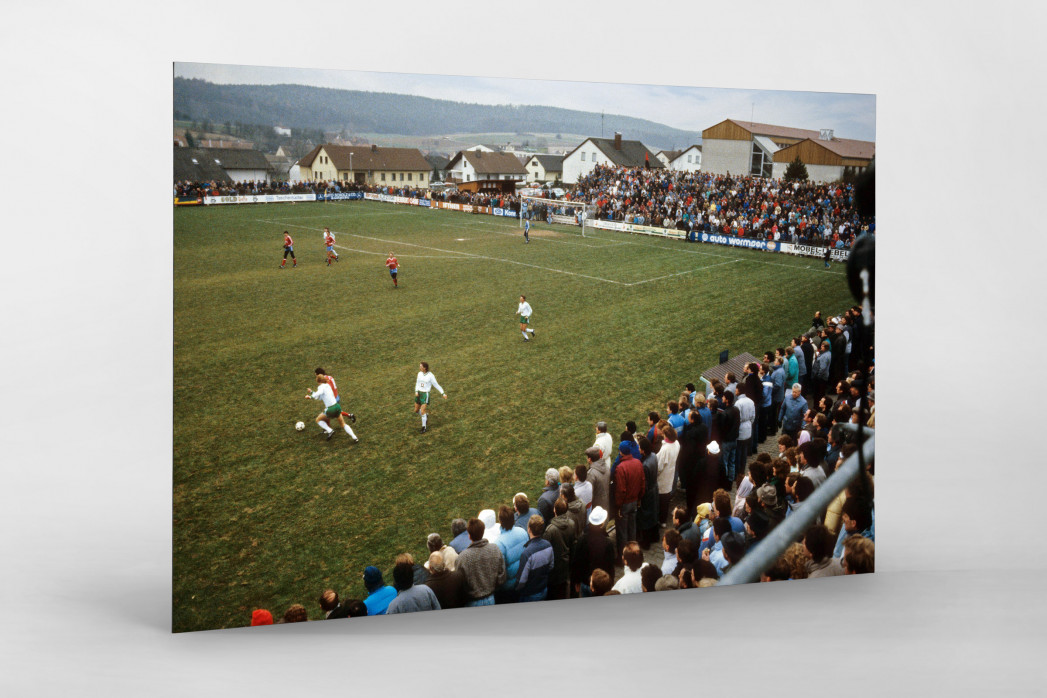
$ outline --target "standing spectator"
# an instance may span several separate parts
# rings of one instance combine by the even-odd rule
[[[791,349],[787,350],[780,347],[777,351],[781,355],[786,371],[786,384],[791,385],[799,382],[799,364],[795,355]]]
[[[431,553],[427,562],[430,572],[430,577],[425,584],[432,589],[442,609],[459,608],[465,604],[466,600],[464,578],[459,570],[449,570],[445,563],[443,554],[438,551]]]
[[[780,409],[785,397],[786,372],[780,356],[776,356],[770,378],[772,385],[772,413],[775,421],[774,428],[770,429],[768,433],[772,435],[776,434],[780,424],[779,415]]]
[[[667,423],[661,430],[663,438],[662,447],[657,456],[658,470],[657,480],[659,496],[659,520],[664,526],[667,522],[672,491],[672,485],[680,448],[675,429]]]
[[[647,550],[652,542],[657,541],[659,530],[659,504],[657,474],[658,470],[658,460],[647,437],[641,436],[638,440],[644,472],[645,489],[639,503],[637,518],[637,531],[638,541],[643,549]],[[692,412],[696,419],[697,414]]]
[[[574,486],[575,496],[584,504],[587,516],[592,507],[593,493],[593,488],[592,483],[588,481],[588,469],[587,465],[580,465],[575,468],[575,482]]]
[[[545,529],[543,537],[552,544],[554,553],[554,566],[549,578],[549,590],[548,599],[560,599],[567,598],[567,589],[570,573],[570,555],[577,536],[573,520],[567,515],[567,502],[561,497],[556,500],[554,507],[554,515]]]
[[[692,519],[683,508],[678,507],[674,509],[672,514],[674,527],[680,534],[682,539],[692,541],[697,547],[699,542],[699,529]]]
[[[838,324],[830,322],[831,334],[831,350],[830,373],[830,381],[836,383],[843,379],[846,374],[846,352],[847,340],[843,331],[843,327]]]
[[[304,606],[300,604],[292,604],[286,611],[280,623],[289,623],[304,622],[308,621],[308,617],[307,612]]]
[[[740,386],[737,394],[736,405],[739,415],[739,425],[736,451],[737,471],[735,475],[735,482],[739,482],[745,475],[749,453],[754,451],[752,437],[756,415],[756,404],[752,396],[748,395],[748,386]]]
[[[427,538],[427,547],[430,554],[433,552],[440,552],[445,566],[448,570],[454,570],[457,559],[457,553],[452,547],[443,544],[441,536],[437,533],[431,533]],[[424,564],[428,565],[428,561]],[[426,570],[430,569],[426,566]]]
[[[829,342],[823,340],[820,345],[820,349],[812,364],[812,398],[817,401],[823,398],[830,376],[830,371],[831,355]]]
[[[469,544],[469,539],[467,531],[466,521],[461,518],[456,518],[451,523],[451,529],[452,539],[449,545],[459,555]]]
[[[600,449],[594,446],[587,449],[585,453],[587,460],[587,481],[591,483],[592,489],[592,507],[600,506],[609,511],[611,505],[610,496],[610,477],[609,466],[600,454]]]
[[[807,402],[801,395],[802,386],[798,383],[794,383],[790,394],[782,404],[778,418],[782,426],[783,434],[791,437],[794,441],[798,438],[800,430],[803,425],[803,417],[808,408]]]
[[[600,448],[600,458],[605,470],[609,475],[612,455],[613,441],[611,436],[607,431],[607,424],[603,420],[596,423],[596,437],[592,447]]]
[[[571,578],[574,594],[586,598],[592,594],[588,584],[594,569],[604,569],[613,579],[616,556],[616,548],[607,533],[605,527],[609,512],[600,507],[595,507],[589,516],[587,529],[576,541],[572,555]]]
[[[706,396],[697,392],[695,400],[694,410],[697,411],[702,421],[705,424],[708,434],[712,427],[712,413],[708,406],[708,402]]]
[[[544,488],[539,498],[537,507],[547,526],[554,515],[553,510],[553,504],[559,496],[559,476],[558,471],[554,468],[548,468],[545,474],[545,479]]]
[[[667,402],[667,407],[669,414],[667,420],[674,428],[679,433],[684,428],[685,424],[684,418],[682,414],[680,414],[678,402],[674,401]]]
[[[799,338],[801,342],[800,347],[803,357],[803,363],[805,367],[808,383],[804,384],[809,386],[811,375],[813,361],[815,352],[814,347],[811,343],[810,337],[804,335]]]
[[[656,426],[661,419],[659,413],[655,411],[650,411],[647,416],[649,428],[646,435],[649,441],[653,444],[655,438]]]
[[[758,406],[758,443],[763,444],[766,440],[768,434],[773,433],[776,429],[772,428],[773,414],[773,384],[770,378],[769,365],[761,364],[758,370],[758,375],[760,382],[761,400]]]
[[[735,394],[725,391],[723,398],[723,406],[717,414],[720,435],[721,463],[722,472],[726,479],[728,489],[735,478],[737,463],[737,445],[740,422],[740,416],[738,408],[734,404]]]
[[[680,448],[677,461],[677,470],[680,474],[681,485],[686,489],[687,515],[693,517],[699,501],[707,489],[710,496],[712,491],[706,477],[706,468],[708,432],[697,411],[692,410],[689,416],[690,423],[679,440]]]
[[[641,569],[647,566],[643,558],[643,554],[636,541],[631,541],[623,548],[624,571],[623,576],[611,588],[622,594],[642,593]]]
[[[395,588],[384,583],[383,576],[380,570],[373,566],[369,566],[364,569],[363,578],[364,584],[368,594],[363,601],[367,609],[367,616],[384,615],[391,601],[396,595]]]
[[[398,594],[390,603],[386,611],[387,615],[432,610],[440,610],[441,607],[435,594],[431,588],[423,584],[419,585],[414,585],[414,559],[409,553],[402,553],[397,557],[393,570],[393,576],[395,585],[398,590]]]
[[[496,592],[496,603],[510,603],[516,601],[516,588],[520,556],[529,534],[522,528],[514,525],[513,509],[503,504],[498,511],[499,531],[495,542],[505,561],[506,567],[506,580]]]
[[[615,500],[617,548],[619,555],[627,541],[636,541],[638,503],[646,488],[643,466],[639,460],[633,456],[628,442],[623,441],[619,448],[621,460],[615,472]]]
[[[843,571],[838,559],[832,557],[834,541],[831,532],[823,525],[817,524],[810,527],[807,531],[804,538],[804,546],[810,558],[806,566],[808,578],[813,578],[842,575]]]
[[[527,528],[528,540],[523,548],[519,563],[519,576],[516,590],[520,602],[540,601],[547,597],[549,577],[555,565],[555,554],[552,544],[542,536],[546,527],[541,516],[535,515],[529,520]]]
[[[611,592],[613,584],[613,575],[609,575],[605,570],[597,569],[593,571],[589,584],[592,596],[604,596]]]
[[[580,532],[584,530],[586,525],[587,515],[586,509],[583,503],[576,497],[573,484],[561,484],[561,495],[567,503],[568,507],[568,514],[572,519],[575,525],[576,532]]]
[[[760,365],[754,361],[746,364],[743,370],[744,375],[743,382],[745,394],[753,401],[755,412],[752,428],[751,442],[748,448],[748,454],[756,453],[758,448],[761,416],[760,408],[763,396],[763,387],[759,373]]]
[[[667,574],[672,575],[678,563],[677,550],[679,544],[682,538],[679,532],[674,528],[668,528],[662,538],[663,556],[663,561],[661,569],[663,575]]]
[[[341,619],[348,618],[348,607],[341,605],[337,592],[331,589],[326,589],[321,595],[318,600],[321,607],[325,614],[325,619]]]
[[[484,537],[484,524],[479,518],[473,518],[468,521],[467,528],[471,542],[469,546],[458,555],[457,568],[464,576],[468,600],[466,606],[494,605],[494,591],[506,581],[506,565],[501,553],[496,545],[491,545]]]
[[[733,531],[722,536],[721,540],[723,556],[727,563],[720,575],[728,573],[735,564],[741,561],[747,551],[747,547],[744,534]]]
[[[521,528],[526,531],[531,516],[540,515],[537,509],[530,508],[529,499],[526,494],[521,492],[516,494],[513,501],[514,505],[514,525]]]
[[[845,574],[853,574],[874,573],[875,546],[873,541],[861,535],[852,535],[844,540],[843,545],[844,551],[840,561]]]
[[[641,592],[652,592],[656,591],[656,585],[663,575],[660,569],[652,565],[645,563],[641,570]]]

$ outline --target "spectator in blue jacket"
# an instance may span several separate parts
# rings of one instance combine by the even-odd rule
[[[465,519],[457,518],[451,522],[451,529],[452,539],[449,544],[456,553],[460,554],[463,550],[469,546],[470,542],[467,531]]]
[[[510,603],[516,601],[516,586],[520,557],[524,546],[528,539],[527,532],[521,527],[515,526],[513,511],[510,507],[503,505],[498,510],[499,530],[495,543],[502,553],[506,565],[507,575],[506,581],[496,592],[496,603]]]
[[[528,522],[533,515],[541,515],[538,510],[530,507],[529,499],[526,494],[521,492],[515,495],[513,501],[515,513],[514,514],[515,526],[521,528],[526,532]]]
[[[544,488],[539,498],[537,505],[538,511],[546,524],[554,517],[553,505],[559,496],[559,472],[554,468],[548,468],[545,474],[545,481]]]
[[[541,516],[533,516],[528,523],[528,542],[524,545],[519,560],[517,588],[519,602],[541,601],[546,598],[548,590],[548,581],[555,563],[555,557],[552,544],[543,537],[545,526]]]
[[[395,588],[384,583],[382,572],[374,566],[367,566],[363,574],[364,585],[369,594],[364,600],[368,616],[385,615],[390,602],[398,595]]]
[[[783,434],[788,435],[795,440],[798,436],[799,432],[803,425],[804,415],[808,408],[807,401],[801,395],[802,389],[800,383],[793,383],[790,395],[786,397],[780,409],[778,418],[782,425]]]

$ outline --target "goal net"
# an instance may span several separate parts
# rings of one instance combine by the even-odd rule
[[[519,224],[522,228],[525,220],[580,226],[584,238],[587,231],[591,230],[592,206],[584,202],[575,201],[555,200],[532,196],[520,195],[520,214]]]

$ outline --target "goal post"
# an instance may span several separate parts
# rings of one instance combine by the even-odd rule
[[[591,221],[593,214],[593,208],[590,204],[578,201],[560,200],[549,199],[535,196],[520,195],[520,211],[519,226],[523,227],[525,220],[580,226],[582,236],[586,237],[586,232],[591,229]]]

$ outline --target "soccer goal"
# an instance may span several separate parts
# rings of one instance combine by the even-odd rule
[[[555,223],[580,226],[584,238],[587,231],[591,231],[591,221],[593,214],[593,206],[584,202],[546,199],[540,197],[521,195],[520,200],[521,212],[519,224],[522,228],[525,220],[538,221],[543,221],[550,224]]]

